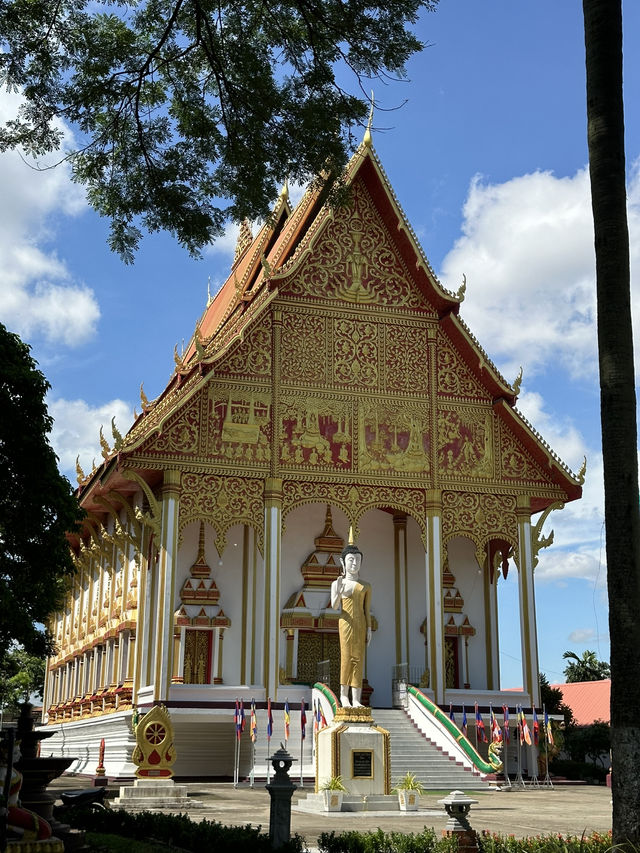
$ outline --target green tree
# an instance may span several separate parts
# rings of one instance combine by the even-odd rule
[[[111,221],[110,246],[130,262],[144,227],[150,231],[168,230],[193,254],[220,232],[225,221],[268,214],[276,185],[287,177],[299,181],[338,173],[353,145],[352,131],[367,115],[367,103],[344,88],[350,81],[363,92],[366,79],[404,75],[406,60],[423,46],[410,30],[421,8],[433,9],[439,0],[311,0],[245,0],[135,0],[8,0],[0,5],[0,81],[25,94],[20,113],[0,130],[0,150],[18,146],[35,155],[59,150],[63,142],[60,119],[72,125],[80,146],[70,154],[74,178],[87,186],[90,204]]]
[[[46,663],[44,658],[30,655],[22,648],[14,647],[0,661],[0,706],[3,710],[17,713],[20,704],[29,700],[31,696],[42,697],[45,675]]]
[[[580,658],[574,651],[565,651],[562,658],[571,661],[564,669],[565,676],[568,683],[603,680],[610,677],[610,667],[609,663],[599,660],[596,655],[595,651],[585,650]]]
[[[552,688],[544,672],[539,672],[540,700],[548,715],[555,714],[563,714],[564,718],[565,726],[571,724],[573,720],[573,713],[570,707],[564,703],[562,690],[559,688]]]
[[[65,532],[73,530],[82,514],[68,480],[59,473],[56,456],[47,438],[53,424],[45,403],[45,395],[49,386],[30,354],[30,348],[0,323],[0,614],[0,662],[4,659],[12,646],[18,643],[29,655],[44,656],[52,649],[51,638],[41,624],[61,604],[65,581],[74,570]]]
[[[629,240],[627,221],[622,68],[622,0],[583,0],[586,58],[588,146],[596,260],[598,336],[605,507],[611,674],[611,710],[613,842],[636,850],[640,840],[640,739],[636,712],[640,704],[640,526],[638,479],[636,405],[630,291]]]
[[[609,767],[609,752],[611,743],[609,723],[599,720],[589,725],[571,725],[566,729],[564,737],[564,748],[569,754],[572,760],[581,762],[588,761],[605,769]]]

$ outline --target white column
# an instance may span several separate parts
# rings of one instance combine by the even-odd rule
[[[517,510],[519,542],[518,547],[519,595],[523,680],[524,690],[530,694],[532,703],[539,706],[539,687],[537,637],[533,561],[531,538],[530,506],[528,497],[522,496],[517,499]]]
[[[430,674],[430,686],[434,693],[434,701],[438,704],[444,703],[445,685],[444,642],[444,627],[442,583],[443,550],[442,545],[441,490],[430,490],[427,495],[426,602],[428,649],[428,655]]]
[[[265,525],[264,529],[265,567],[264,608],[264,642],[263,682],[268,696],[275,700],[277,696],[279,677],[279,648],[280,630],[279,626],[280,606],[281,521],[282,517],[282,480],[278,478],[268,478],[265,484]]]
[[[173,669],[173,621],[175,598],[175,580],[177,556],[178,521],[180,486],[180,471],[166,470],[162,490],[162,520],[161,525],[157,591],[157,626],[155,638],[154,701],[164,701],[168,699]]]
[[[407,617],[408,609],[407,564],[407,520],[406,515],[394,515],[393,519],[394,531],[395,590],[396,640],[396,663],[410,663],[409,658],[408,623]]]

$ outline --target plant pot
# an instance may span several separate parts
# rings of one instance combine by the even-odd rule
[[[344,793],[343,791],[327,789],[323,791],[324,807],[324,811],[334,812],[341,812]]]
[[[405,811],[413,811],[418,809],[420,796],[418,791],[407,789],[400,789],[398,792],[398,797],[400,810]]]

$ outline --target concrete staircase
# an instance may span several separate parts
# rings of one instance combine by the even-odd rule
[[[427,789],[449,791],[456,789],[467,790],[480,790],[489,788],[489,783],[483,780],[479,772],[468,770],[440,749],[421,732],[403,710],[372,708],[375,723],[390,732],[391,752],[391,773],[392,785],[408,772],[415,774]]]

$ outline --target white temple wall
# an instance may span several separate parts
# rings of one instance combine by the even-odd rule
[[[476,630],[476,635],[469,637],[468,650],[469,669],[468,680],[471,689],[487,689],[487,644],[485,628],[484,571],[478,564],[475,554],[475,544],[467,537],[454,537],[448,544],[449,567],[455,578],[455,582],[464,600],[463,614],[468,615],[470,623]],[[459,651],[461,670],[464,653],[464,644],[461,640]],[[462,621],[462,616],[455,621]]]

